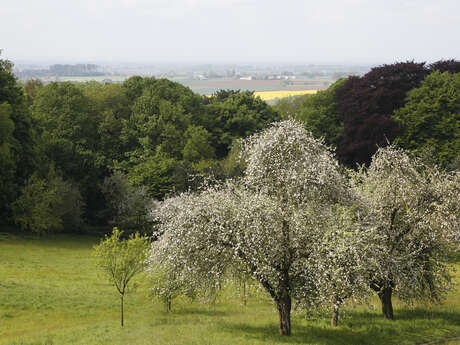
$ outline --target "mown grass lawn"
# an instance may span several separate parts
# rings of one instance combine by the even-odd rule
[[[329,327],[329,319],[306,319],[303,313],[293,315],[292,337],[281,337],[277,335],[278,316],[270,301],[262,296],[250,298],[247,306],[243,306],[239,298],[228,295],[220,297],[215,304],[203,304],[198,301],[179,300],[173,302],[173,312],[166,313],[162,304],[151,300],[148,294],[148,283],[145,277],[138,280],[138,286],[125,300],[125,328],[119,326],[119,298],[114,288],[105,281],[95,268],[91,256],[92,246],[99,241],[93,237],[58,235],[41,238],[0,233],[0,344],[121,344],[125,345],[160,344],[372,344],[418,344],[460,337],[460,289],[453,291],[443,305],[436,306],[421,304],[408,307],[395,302],[395,321],[382,320],[377,303],[374,308],[362,307],[347,310],[341,326],[334,329]],[[460,343],[460,340],[451,340],[449,344]],[[455,279],[459,281],[458,271]]]

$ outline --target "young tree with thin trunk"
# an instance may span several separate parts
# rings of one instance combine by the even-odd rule
[[[239,181],[228,181],[220,186],[208,187],[198,194],[185,194],[165,201],[156,216],[160,224],[160,238],[153,246],[150,262],[175,268],[176,278],[194,284],[211,286],[224,277],[229,268],[238,269],[249,274],[260,283],[274,301],[279,313],[279,334],[291,335],[291,313],[292,299],[308,299],[316,293],[314,277],[316,247],[323,237],[324,224],[330,217],[334,205],[342,201],[345,196],[345,181],[339,170],[339,166],[330,150],[321,141],[314,138],[297,122],[289,120],[275,124],[268,129],[247,139],[243,144],[242,157],[246,162],[245,175]]]
[[[369,266],[370,287],[378,294],[382,304],[384,318],[394,319],[392,300],[393,295],[407,302],[417,299],[439,300],[448,289],[450,280],[449,269],[445,260],[450,248],[458,236],[460,210],[458,196],[460,186],[458,174],[450,174],[439,171],[436,167],[425,166],[419,159],[409,157],[404,151],[391,147],[378,150],[373,158],[369,169],[357,172],[355,190],[360,196],[363,206],[370,212],[376,226],[367,229],[374,233],[373,248],[374,265]]]
[[[103,270],[109,280],[116,288],[120,296],[121,326],[124,327],[124,297],[128,290],[128,286],[133,277],[144,270],[146,266],[146,262],[148,251],[148,242],[146,238],[139,235],[139,233],[133,234],[126,240],[120,239],[122,232],[115,227],[111,236],[106,236],[104,240],[99,244],[94,247],[93,257],[95,257],[97,266]]]

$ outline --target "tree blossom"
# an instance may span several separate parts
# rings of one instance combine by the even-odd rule
[[[290,318],[292,298],[306,299],[316,294],[315,281],[315,255],[328,221],[336,204],[346,202],[346,182],[332,153],[321,141],[314,138],[295,121],[289,120],[275,124],[268,129],[247,139],[242,145],[242,158],[247,166],[244,177],[237,181],[228,181],[221,185],[206,188],[199,194],[188,193],[166,200],[155,214],[160,224],[160,238],[152,247],[151,263],[174,269],[176,279],[183,280],[202,288],[211,286],[224,277],[229,267],[237,267],[257,280],[270,295],[278,308],[280,319],[279,334],[289,335],[291,331]]]
[[[366,275],[368,268],[373,264],[374,242],[371,219],[359,206],[357,200],[351,199],[349,205],[342,206],[338,204],[325,226],[324,233],[315,253],[315,283],[317,291],[317,305],[332,307],[331,327],[337,326],[339,318],[339,309],[344,302],[351,297],[356,303],[367,298],[370,292]]]
[[[392,293],[406,301],[423,298],[438,300],[446,291],[450,282],[449,270],[444,259],[453,240],[458,239],[459,223],[459,202],[458,198],[459,184],[458,174],[450,175],[440,171],[435,167],[428,167],[419,160],[408,156],[404,151],[391,147],[380,149],[376,153],[368,170],[361,170],[355,177],[355,190],[362,200],[362,205],[371,211],[375,226],[368,229],[373,232],[374,244],[373,265],[369,266],[369,274],[371,278],[371,287],[376,291],[382,302],[382,310],[385,317],[393,320],[393,310],[391,300]]]

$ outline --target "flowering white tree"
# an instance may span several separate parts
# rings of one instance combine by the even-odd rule
[[[393,294],[406,301],[424,298],[438,300],[447,289],[450,281],[449,270],[444,259],[453,240],[458,240],[460,210],[458,196],[460,186],[458,174],[449,174],[441,172],[435,168],[426,166],[419,159],[411,158],[401,150],[391,147],[381,149],[374,155],[370,168],[357,173],[355,190],[360,195],[362,202],[372,214],[376,226],[368,228],[374,233],[374,264],[368,268],[371,279],[371,288],[376,291],[381,301],[383,315],[390,320],[394,318],[391,298]]]
[[[332,153],[321,141],[314,138],[297,122],[290,120],[275,124],[270,128],[246,140],[242,146],[242,157],[247,165],[244,177],[238,181],[229,181],[220,186],[207,188],[198,194],[186,194],[167,200],[156,214],[160,223],[160,238],[152,248],[151,263],[174,269],[176,279],[186,280],[200,287],[212,286],[223,277],[230,266],[249,274],[257,280],[270,295],[276,304],[280,316],[279,333],[288,336],[291,331],[290,317],[292,298],[306,299],[316,294],[315,283],[315,254],[323,236],[325,225],[331,217],[333,205],[346,201],[346,184]]]

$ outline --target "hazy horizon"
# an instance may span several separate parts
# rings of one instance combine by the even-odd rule
[[[7,58],[16,63],[73,63],[92,62],[106,64],[287,64],[313,64],[372,65],[410,60],[429,62],[460,57],[460,37],[458,33],[460,2],[453,0],[410,0],[378,2],[367,0],[327,0],[316,2],[294,0],[283,2],[268,0],[99,0],[64,1],[46,0],[38,2],[30,0],[18,0],[1,9],[2,19],[0,23],[2,58]]]

